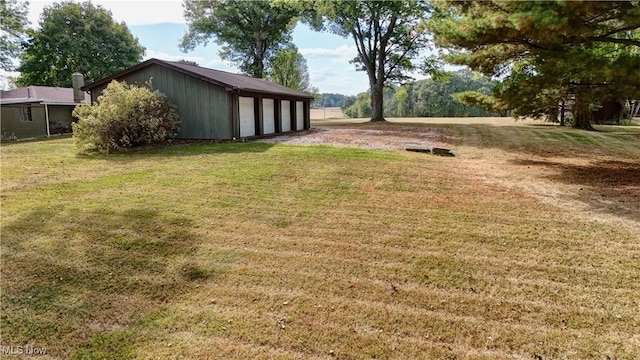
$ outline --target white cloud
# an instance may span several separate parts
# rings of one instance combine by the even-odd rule
[[[191,56],[184,54],[171,54],[164,52],[151,50],[147,50],[144,59],[145,60],[152,58],[169,61],[176,61],[183,60],[194,61],[200,66],[204,67],[228,72],[237,73],[239,72],[239,69],[230,65],[219,58],[208,60],[201,56]]]
[[[175,0],[155,1],[157,0],[135,0],[131,1],[125,0],[93,0],[92,3],[96,5],[100,5],[104,8],[111,11],[115,21],[120,22],[124,21],[128,25],[138,25],[162,23],[185,23],[181,1]],[[49,1],[33,0],[29,2],[29,18],[32,27],[37,27],[38,21],[42,12],[45,7],[50,6],[55,2],[60,1]],[[74,0],[73,2],[82,2]]]
[[[298,29],[299,44],[299,50],[306,58],[310,73],[310,82],[322,91],[353,95],[366,90],[369,86],[366,74],[355,71],[355,67],[349,63],[357,54],[357,46],[345,44],[347,40],[327,34],[320,34],[309,30],[305,32]],[[185,24],[181,0],[92,0],[93,4],[97,4],[111,11],[115,21],[120,22],[124,21],[129,26],[171,23]],[[141,34],[133,33],[141,39],[141,44],[147,48],[145,59],[156,58],[172,61],[176,61],[182,59],[194,61],[202,66],[234,73],[239,73],[239,69],[215,56],[217,48],[211,44],[205,49],[199,46],[193,53],[183,54],[164,45],[171,42],[174,47],[185,30],[183,28],[177,34],[172,27],[159,26],[160,31],[151,35],[144,33],[144,42]],[[30,0],[29,15],[32,27],[36,27],[43,8],[61,0]],[[307,45],[311,43],[319,47],[301,47],[302,44]],[[77,3],[83,0],[72,0]]]
[[[347,63],[351,60],[357,56],[357,49],[355,45],[353,46],[342,45],[336,48],[303,48],[298,51],[309,61],[316,60],[324,62],[328,61],[336,63]]]
[[[307,60],[309,71],[309,75],[312,86],[318,87],[321,92],[338,93],[349,95],[354,95],[364,91],[368,88],[367,75],[361,72],[357,72],[353,64],[348,63],[357,55],[357,49],[355,45],[350,46],[344,44],[333,48],[302,48],[298,50]]]
[[[309,71],[310,81],[312,85],[319,88],[320,92],[331,93],[337,93],[347,95],[354,95],[366,91],[368,88],[368,82],[366,74],[363,72],[358,72],[354,69],[349,71],[344,71],[344,69],[337,69],[333,67],[323,67]]]
[[[18,72],[8,72],[2,69],[0,69],[0,90],[8,90],[12,84],[10,84],[9,76],[10,77],[14,77],[14,78],[20,75],[20,73]]]
[[[151,50],[148,49],[144,57],[145,60],[152,58],[169,61],[175,61],[184,60],[193,61],[199,64],[201,64],[205,59],[199,56],[190,56],[182,54],[169,54],[164,52]]]
[[[216,58],[216,59],[209,60],[209,61],[201,65],[204,67],[233,73],[239,73],[240,71],[239,69],[220,59]]]

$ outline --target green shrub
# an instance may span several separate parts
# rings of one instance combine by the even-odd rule
[[[74,110],[73,115],[80,120],[73,124],[73,135],[76,145],[81,152],[90,152],[107,153],[133,147],[161,141],[175,137],[178,132],[180,121],[175,105],[168,100],[165,95],[157,91],[153,91],[148,87],[140,87],[123,83],[112,81],[102,93],[95,105],[85,103],[79,106]]]

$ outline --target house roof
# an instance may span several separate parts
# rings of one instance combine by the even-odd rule
[[[40,103],[54,105],[76,105],[72,88],[51,87],[43,86],[30,86],[4,91],[0,91],[0,104],[33,103]],[[85,99],[87,99],[86,93],[85,95]]]
[[[301,98],[314,98],[308,94],[266,80],[238,74],[192,65],[175,62],[166,61],[153,58],[137,65],[84,86],[82,90],[89,90],[108,83],[114,80],[152,65],[159,65],[198,79],[223,87],[228,91],[242,91],[249,92],[268,93],[291,96]]]

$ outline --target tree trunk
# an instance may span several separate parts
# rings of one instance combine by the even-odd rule
[[[590,130],[595,130],[591,125],[589,108],[588,105],[576,98],[573,123],[573,127],[577,129]]]
[[[548,116],[548,121],[555,123],[558,121],[558,110],[557,105],[555,108],[551,108],[549,111]]]
[[[371,118],[370,122],[382,122],[386,121],[383,114],[383,86],[377,82],[371,85],[371,93],[370,97],[371,101],[371,111],[372,109]]]
[[[253,63],[253,72],[252,76],[256,78],[264,78],[264,64],[265,44],[263,40],[259,38],[255,38],[256,49],[254,54]]]

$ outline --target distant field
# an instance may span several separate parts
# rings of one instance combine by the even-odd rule
[[[344,118],[342,110],[340,107],[333,107],[329,108],[325,108],[313,109],[315,108],[310,109],[310,116],[311,120],[332,119],[340,119]]]
[[[0,273],[2,281],[0,317],[2,351],[27,347],[47,350],[39,359],[370,359],[639,359],[640,347],[640,126],[598,127],[601,131],[587,132],[536,123],[515,123],[506,119],[472,123],[415,119],[411,126],[436,128],[446,135],[455,157],[321,145],[303,146],[253,142],[216,144],[192,143],[93,157],[76,155],[71,138],[2,144]],[[385,132],[379,124],[360,124],[372,137]],[[407,123],[398,121],[383,125],[409,132]]]

